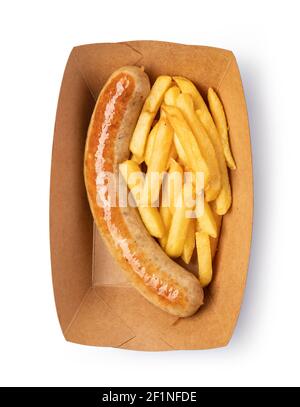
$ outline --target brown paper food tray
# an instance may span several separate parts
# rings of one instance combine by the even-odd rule
[[[146,350],[202,349],[225,346],[231,338],[238,316],[245,286],[250,249],[252,225],[253,199],[251,149],[246,106],[238,67],[233,53],[226,50],[200,46],[191,46],[155,41],[135,41],[124,43],[86,45],[77,47],[72,50],[64,73],[57,110],[52,159],[50,204],[50,233],[53,282],[57,311],[63,333],[67,341],[89,345],[118,347],[123,349]],[[193,317],[182,319],[169,315],[149,303],[127,282],[118,266],[107,252],[94,225],[88,204],[83,177],[83,156],[87,130],[91,114],[97,97],[106,80],[114,70],[125,65],[143,65],[152,82],[159,74],[180,75],[191,79],[204,94],[210,86],[217,90],[224,104],[229,124],[232,149],[238,168],[230,173],[233,195],[232,208],[224,218],[219,246],[214,262],[214,276],[212,284],[205,291],[205,304]]]

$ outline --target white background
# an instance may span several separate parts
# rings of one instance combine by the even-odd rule
[[[91,385],[96,386],[135,385],[179,385],[212,386],[247,385],[300,385],[299,371],[300,353],[300,276],[298,235],[299,225],[299,175],[300,147],[299,118],[300,114],[299,93],[300,56],[298,39],[300,35],[298,1],[169,1],[27,1],[10,0],[0,5],[0,40],[1,44],[0,83],[0,118],[1,235],[0,328],[0,385]],[[135,39],[152,39],[217,46],[233,50],[240,66],[249,112],[253,150],[255,183],[255,213],[253,242],[247,287],[239,321],[233,338],[228,348],[206,351],[188,351],[164,353],[146,353],[86,347],[68,343],[63,340],[56,314],[52,290],[48,230],[48,203],[51,148],[57,98],[64,68],[68,55],[74,45]]]

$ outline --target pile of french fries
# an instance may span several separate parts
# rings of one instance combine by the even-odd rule
[[[157,238],[163,250],[172,258],[181,258],[186,264],[190,263],[195,247],[197,251],[199,280],[203,287],[208,285],[212,278],[212,262],[215,252],[222,219],[231,206],[231,190],[227,167],[234,170],[236,166],[229,144],[227,122],[223,106],[215,91],[209,87],[207,95],[208,107],[194,84],[189,80],[183,77],[158,76],[144,104],[130,143],[131,159],[120,164],[120,170],[132,194],[146,228],[153,237]],[[198,175],[202,173],[202,185],[200,189],[195,187]],[[133,176],[141,173],[143,167],[145,176]],[[188,173],[192,175],[188,180],[184,175]]]

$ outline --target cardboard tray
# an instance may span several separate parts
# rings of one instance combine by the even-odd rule
[[[61,87],[56,119],[52,159],[50,202],[50,231],[53,284],[57,311],[61,327],[66,340],[87,345],[119,347],[123,349],[146,350],[202,349],[225,346],[229,342],[236,324],[245,287],[251,240],[253,204],[251,149],[246,106],[238,67],[233,52],[216,48],[151,41],[136,41],[123,43],[83,45],[73,49],[68,60]],[[193,81],[205,96],[208,87],[213,87],[219,94],[224,104],[229,124],[232,149],[237,165],[237,170],[230,173],[233,196],[232,208],[224,218],[218,250],[214,262],[214,280],[205,291],[205,304],[193,317],[182,319],[169,315],[147,302],[125,279],[121,270],[108,253],[94,225],[87,199],[83,175],[83,158],[87,129],[96,99],[104,83],[114,70],[125,65],[143,65],[152,82],[160,74],[185,76]]]

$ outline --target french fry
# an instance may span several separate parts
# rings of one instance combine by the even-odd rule
[[[207,165],[202,155],[196,139],[188,124],[184,118],[180,110],[176,107],[164,105],[162,107],[165,111],[167,115],[167,119],[173,128],[182,147],[189,165],[195,173],[200,172],[204,173],[204,184],[206,190],[210,182],[210,176]]]
[[[209,203],[204,200],[203,205],[203,210],[199,210],[200,206],[196,205],[197,228],[197,231],[202,231],[206,233],[210,236],[214,238],[216,238],[218,234],[218,230],[214,214],[210,207]]]
[[[170,158],[170,164],[169,169],[163,191],[161,204],[160,209],[161,216],[163,220],[167,233],[160,241],[161,247],[165,248],[167,241],[168,233],[172,219],[175,209],[175,203],[179,195],[182,194],[183,174],[183,170],[181,166],[174,160],[176,159]]]
[[[167,105],[172,106],[176,106],[176,100],[180,93],[180,88],[179,90],[178,86],[171,86],[166,92],[164,98],[164,103]]]
[[[222,216],[215,213],[214,214],[217,227],[217,237],[215,238],[210,237],[211,253],[212,258],[213,260],[218,246],[218,242],[220,234],[220,232],[222,221]]]
[[[168,162],[167,167],[168,170],[171,164],[171,160],[176,160],[177,156],[177,153],[176,148],[174,144],[174,142],[173,142],[170,149]],[[174,138],[174,133],[173,136]]]
[[[235,170],[236,166],[234,159],[231,152],[228,135],[228,126],[225,113],[224,108],[218,96],[215,91],[209,87],[207,96],[210,110],[214,121],[221,139],[221,140],[226,161],[227,164],[230,169]]]
[[[144,151],[147,139],[155,114],[147,111],[142,111],[138,119],[130,144],[130,150],[137,159],[138,161],[142,162],[143,160]]]
[[[161,107],[160,110],[159,115],[161,119],[166,119],[166,114],[162,109]]]
[[[150,161],[151,155],[153,150],[155,138],[156,138],[158,129],[158,122],[157,122],[150,132],[147,141],[147,146],[146,144],[145,154],[144,159],[145,157],[145,162],[147,165],[148,166]]]
[[[143,108],[143,110],[145,109],[146,111],[153,112],[157,113],[160,106],[163,100],[165,92],[166,92],[171,85],[172,84],[172,80],[170,76],[164,75],[160,75],[162,76],[158,76],[153,85],[148,96],[145,101]]]
[[[210,113],[201,95],[194,84],[188,79],[181,77],[173,77],[173,79],[183,93],[191,94],[196,112],[208,134],[215,150],[217,159],[218,160],[221,176],[221,190],[219,195],[214,203],[214,209],[219,215],[223,215],[227,212],[231,205],[232,198],[227,169],[222,146],[218,132]]]
[[[176,208],[173,216],[168,235],[167,243],[165,249],[166,253],[171,257],[180,257],[183,251],[184,246],[189,226],[191,219],[186,216],[187,208],[185,207],[184,196],[184,192],[178,197],[178,201],[176,204]]]
[[[212,259],[211,255],[210,242],[208,234],[204,232],[196,232],[196,242],[198,262],[198,270],[200,283],[202,287],[206,286],[211,282],[212,276]]]
[[[215,150],[205,129],[201,123],[194,109],[193,102],[191,95],[187,93],[182,93],[177,97],[176,101],[176,105],[181,111],[183,115],[193,132],[195,136],[199,146],[202,155],[208,167],[210,175],[210,181],[208,189],[206,192],[206,197],[208,201],[216,199],[219,193],[221,185],[220,171],[216,156]]]
[[[195,219],[191,219],[189,225],[186,238],[184,245],[183,251],[181,257],[183,261],[187,264],[189,264],[195,247]]]
[[[221,142],[219,136],[218,132],[212,119],[210,113],[202,110],[197,110],[196,112],[207,131],[214,146],[218,160],[221,176],[221,181],[222,185],[221,190],[217,198],[213,203],[213,207],[216,213],[220,215],[224,215],[229,209],[231,205],[232,199],[231,190],[226,163]]]
[[[187,165],[187,158],[183,148],[175,132],[174,134],[174,146],[175,146],[180,163],[185,166]]]
[[[127,160],[119,165],[119,169],[133,196],[138,206],[139,213],[146,228],[151,235],[158,238],[162,238],[165,234],[165,228],[159,212],[157,208],[151,207],[145,207],[141,206],[140,198],[143,187],[143,177],[138,176],[141,172],[139,165],[135,162],[131,160]]]
[[[167,242],[168,234],[172,219],[172,214],[169,207],[160,206],[159,211],[165,227],[165,232],[164,236],[160,239],[159,240],[160,244],[164,250],[165,247]]]
[[[178,197],[182,192],[183,184],[183,170],[181,166],[173,159],[170,160],[170,165],[168,173],[167,184],[167,196],[169,201],[168,204],[171,214],[174,214]]]
[[[170,76],[159,76],[152,87],[148,96],[146,99],[131,139],[130,146],[130,150],[134,155],[140,159],[143,157],[147,139],[151,126],[161,104],[163,100],[165,92],[171,85],[172,80]]]
[[[157,134],[155,138],[153,148],[147,170],[143,194],[143,203],[147,204],[151,204],[158,200],[159,194],[162,178],[163,173],[167,168],[169,158],[169,154],[171,147],[173,139],[173,130],[167,121],[161,118],[159,121],[158,127]]]
[[[148,167],[150,160],[151,155],[154,147],[154,142],[157,135],[158,126],[158,122],[157,122],[150,132],[147,142],[145,153],[145,162]],[[167,167],[168,170],[172,158],[175,159],[177,158],[177,152],[174,143],[172,143],[171,148],[169,153],[169,157]],[[161,116],[162,119],[165,116]]]
[[[173,77],[173,79],[176,83],[182,93],[186,93],[191,95],[194,103],[194,106],[195,110],[202,109],[207,109],[206,105],[201,95],[196,87],[193,82],[186,78],[178,76]]]

